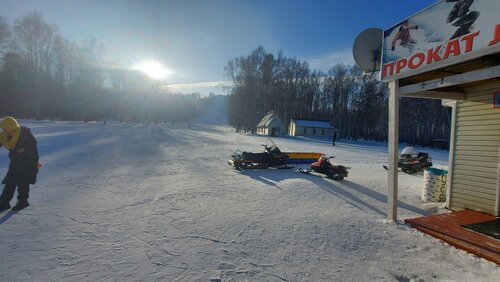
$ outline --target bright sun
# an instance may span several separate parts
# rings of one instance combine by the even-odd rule
[[[169,69],[165,68],[162,64],[156,61],[146,61],[136,65],[134,68],[135,69],[142,72],[151,78],[156,80],[160,80],[163,79],[172,73]]]

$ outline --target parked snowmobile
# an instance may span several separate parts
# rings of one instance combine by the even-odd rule
[[[433,165],[431,156],[427,153],[423,152],[418,152],[418,154],[412,146],[404,148],[398,161],[398,166],[402,172],[409,174],[414,174],[424,170],[424,169]],[[385,169],[388,170],[387,166],[384,166]]]
[[[398,167],[400,167],[402,171],[409,174],[413,174],[423,170],[427,167],[432,166],[432,159],[428,153],[422,152],[417,153],[413,147],[406,147],[402,152],[398,162]]]
[[[328,160],[335,158],[334,156],[326,157],[325,155],[321,155],[319,159],[315,162],[311,164],[309,169],[305,170],[301,168],[298,170],[302,173],[311,174],[311,172],[315,172],[326,175],[326,177],[331,179],[340,181],[347,177],[348,173],[347,168],[341,165],[334,165]]]
[[[262,144],[265,150],[264,152],[260,153],[242,152],[238,149],[231,155],[231,159],[227,163],[232,166],[237,170],[246,169],[262,169],[271,167],[282,168],[294,168],[296,165],[287,165],[288,154],[281,152],[271,139],[269,139],[266,144]]]

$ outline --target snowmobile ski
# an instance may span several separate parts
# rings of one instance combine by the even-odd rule
[[[311,169],[307,169],[299,168],[298,170],[299,172],[304,174],[311,175],[327,179],[332,179],[337,181],[341,181],[345,178],[339,175],[327,175],[316,172],[315,171]]]
[[[387,165],[383,165],[383,168],[388,171],[389,169]],[[401,170],[402,169],[398,168],[398,172],[401,172]]]
[[[398,172],[402,172],[408,174],[414,174],[419,172],[416,170],[410,169],[412,168],[398,168]],[[384,165],[383,164],[383,168],[388,171],[388,166]]]

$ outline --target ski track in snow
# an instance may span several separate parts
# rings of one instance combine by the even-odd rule
[[[32,189],[30,201],[32,206],[0,222],[0,244],[2,281],[31,280],[49,281],[53,280],[198,281],[319,281],[363,281],[372,280],[395,281],[493,281],[500,273],[496,265],[456,249],[406,226],[402,221],[389,223],[385,221],[387,172],[381,166],[387,162],[387,148],[384,144],[365,142],[340,142],[334,147],[327,141],[322,142],[305,138],[274,138],[275,143],[284,151],[317,151],[338,156],[334,161],[352,168],[346,181],[337,182],[289,170],[233,171],[226,162],[233,150],[260,151],[267,138],[235,133],[230,127],[193,124],[189,130],[185,124],[156,125],[55,122],[24,122],[37,136],[43,165],[38,182]],[[422,176],[400,174],[400,200],[399,217],[403,219],[444,211],[442,204],[422,204],[419,198],[423,181]],[[431,153],[437,166],[447,168],[448,151],[421,149]],[[0,172],[5,174],[8,163],[6,151],[0,152]]]

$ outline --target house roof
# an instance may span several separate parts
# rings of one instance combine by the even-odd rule
[[[282,123],[280,117],[279,119],[278,115],[273,112],[270,112],[266,114],[259,123],[258,122],[257,128],[261,127],[265,127],[269,126],[272,121],[276,120]]]
[[[295,126],[307,127],[320,128],[331,129],[335,129],[335,128],[331,123],[327,121],[317,120],[310,120],[296,119],[292,119],[292,121],[297,125]]]

